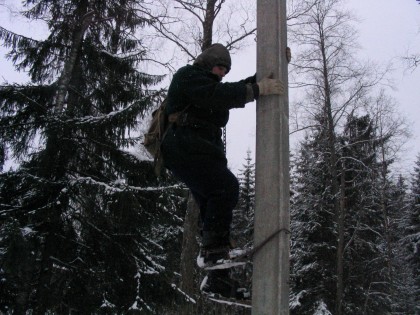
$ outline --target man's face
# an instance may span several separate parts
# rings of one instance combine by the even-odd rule
[[[227,68],[223,66],[217,65],[213,67],[212,72],[212,73],[216,75],[220,78],[220,82],[226,74],[227,72]]]

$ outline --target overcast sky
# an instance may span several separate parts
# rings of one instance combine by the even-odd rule
[[[390,90],[386,92],[394,97],[402,114],[411,122],[413,137],[407,145],[403,158],[404,173],[411,172],[416,155],[420,153],[420,67],[413,72],[405,70],[400,58],[410,52],[420,52],[420,5],[414,0],[347,0],[348,7],[355,13],[360,20],[360,24],[354,24],[360,33],[359,44],[361,45],[360,58],[374,61],[381,64],[392,62],[395,70],[392,75],[395,85],[395,90]],[[228,141],[227,152],[230,166],[235,173],[242,168],[248,147],[254,154],[255,148],[255,103],[251,103],[244,109],[231,110],[231,119],[227,127]],[[41,38],[47,30],[39,27],[39,25],[21,18],[11,17],[6,8],[0,5],[0,25],[4,27],[35,38]],[[255,45],[233,56],[233,65],[232,70],[226,78],[225,81],[234,81],[255,73]],[[26,80],[24,75],[15,73],[12,66],[4,58],[5,49],[0,46],[0,81],[13,82],[17,80]],[[11,0],[5,1],[13,4]],[[5,2],[0,0],[0,4]],[[294,102],[291,97],[290,102]]]
[[[403,153],[402,173],[406,175],[412,171],[416,157],[420,152],[420,66],[413,72],[405,70],[400,58],[410,52],[420,52],[420,4],[414,0],[347,0],[348,6],[359,19],[359,23],[354,25],[359,31],[360,56],[361,60],[370,60],[383,65],[392,62],[394,70],[392,74],[395,90],[388,89],[387,93],[395,98],[401,113],[407,118],[411,125],[413,137],[406,146],[407,151]],[[231,111],[231,118],[227,128],[228,140],[228,147],[227,152],[231,168],[241,170],[248,147],[254,152],[255,144],[255,104],[249,104],[245,110],[240,109]],[[255,47],[251,47],[245,51],[233,56],[233,63],[232,70],[225,79],[234,81],[255,72]],[[293,103],[292,92],[288,102]],[[291,46],[292,54],[295,47]]]

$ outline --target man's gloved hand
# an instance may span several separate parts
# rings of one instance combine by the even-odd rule
[[[284,93],[284,84],[280,80],[272,78],[273,74],[269,76],[264,78],[258,82],[257,82],[259,89],[259,95],[283,95]]]

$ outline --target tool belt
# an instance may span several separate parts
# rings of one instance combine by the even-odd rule
[[[176,113],[170,114],[168,117],[168,121],[177,125],[178,126],[186,126],[197,129],[203,129],[207,130],[219,138],[222,134],[222,132],[221,128],[209,122],[195,117],[188,113],[184,112],[178,112]]]

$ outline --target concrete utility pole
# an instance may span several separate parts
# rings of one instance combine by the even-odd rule
[[[254,257],[252,308],[252,315],[284,315],[289,314],[289,207],[289,139],[288,116],[288,97],[286,88],[286,95],[282,96],[261,96],[257,103],[256,176],[256,201],[254,245],[258,245],[277,230],[282,229],[275,237],[256,253]],[[273,72],[275,78],[280,78],[287,88],[288,83],[286,53],[287,42],[286,25],[286,0],[257,0],[257,70],[258,80]]]

